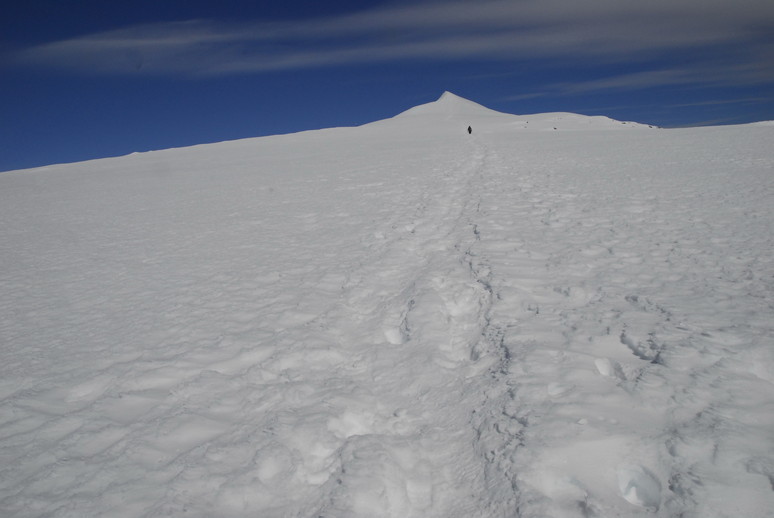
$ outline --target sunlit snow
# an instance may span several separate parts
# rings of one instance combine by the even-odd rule
[[[0,514],[4,517],[552,517],[765,517],[774,509],[774,133],[772,124],[668,130],[576,114],[507,115],[446,93],[437,101],[368,125],[221,143],[0,174]]]

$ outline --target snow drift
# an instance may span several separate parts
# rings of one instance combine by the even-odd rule
[[[0,174],[0,456],[0,507],[4,516],[438,517],[639,516],[764,517],[774,508],[774,367],[772,232],[774,197],[774,127],[761,125],[672,130],[572,114],[513,115],[498,113],[446,92],[439,100],[369,125],[214,144]]]

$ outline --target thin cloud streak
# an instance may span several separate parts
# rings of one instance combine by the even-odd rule
[[[718,53],[718,61],[671,70],[654,71],[577,84],[567,89],[620,89],[637,87],[639,81],[652,85],[699,83],[708,80],[699,70],[714,66],[726,70],[731,61],[739,82],[773,82],[774,72],[771,59],[774,49],[769,34],[774,33],[774,3],[769,0],[739,0],[730,8],[726,0],[654,0],[650,2],[621,2],[617,0],[542,0],[497,0],[484,2],[436,2],[374,10],[323,19],[294,22],[223,23],[202,20],[142,25],[45,44],[22,50],[12,57],[17,64],[99,74],[136,74],[208,76],[410,60],[500,59],[585,59],[591,64],[644,60],[678,52],[709,52],[722,47],[726,54]],[[731,73],[715,72],[713,82],[731,81]]]
[[[701,102],[683,103],[666,105],[666,107],[671,108],[696,107],[703,106],[716,106],[734,104],[757,104],[771,100],[764,97],[753,97],[751,98],[727,99],[710,100]]]
[[[585,81],[561,82],[545,86],[545,91],[557,95],[572,95],[606,91],[624,91],[641,90],[659,87],[694,85],[704,87],[750,86],[769,83],[774,81],[771,71],[761,64],[747,63],[737,64],[727,63],[719,64],[704,61],[676,67],[648,70]]]

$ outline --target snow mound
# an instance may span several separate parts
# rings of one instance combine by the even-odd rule
[[[636,506],[647,508],[656,509],[659,507],[661,499],[661,486],[657,479],[650,471],[643,467],[638,465],[625,465],[618,468],[618,476],[619,488],[624,499]]]

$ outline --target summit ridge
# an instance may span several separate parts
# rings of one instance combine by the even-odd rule
[[[497,111],[445,90],[437,100],[413,107],[388,120],[398,120],[402,121],[420,119],[427,122],[434,121],[456,121],[466,126],[470,124],[473,128],[482,127],[489,131],[505,131],[526,129],[534,131],[577,130],[613,130],[654,128],[646,124],[620,121],[605,116],[560,112],[539,113],[526,115],[519,115]]]

